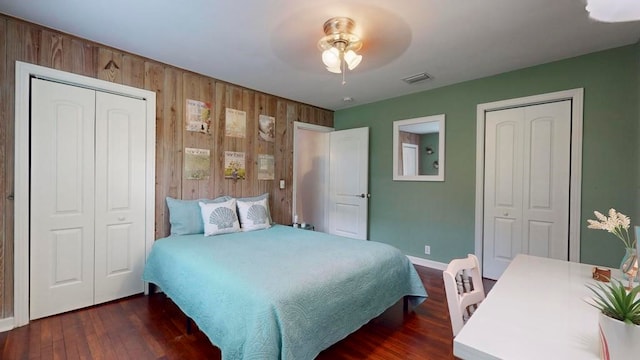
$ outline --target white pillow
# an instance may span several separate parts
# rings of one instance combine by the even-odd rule
[[[255,230],[266,229],[270,227],[270,223],[268,207],[268,198],[262,198],[264,199],[252,200],[242,200],[238,199],[237,202],[238,212],[239,212],[242,231],[251,231]]]
[[[240,231],[240,225],[237,217],[236,208],[236,199],[231,199],[227,201],[218,203],[209,203],[199,202],[204,226],[204,235],[208,236],[220,234],[231,233]]]

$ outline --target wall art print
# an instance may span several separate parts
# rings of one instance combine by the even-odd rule
[[[210,134],[211,121],[212,115],[212,107],[210,103],[190,99],[186,99],[186,106],[185,116],[186,126],[186,131],[199,132],[207,134]]]
[[[185,148],[184,155],[184,175],[186,179],[193,180],[200,180],[209,179],[210,173],[210,149]]]
[[[225,119],[225,136],[229,137],[246,138],[246,112],[244,111],[234,109],[226,108]]]
[[[260,115],[258,123],[259,127],[259,138],[264,141],[273,142],[275,141],[275,117],[268,116],[264,115]]]
[[[275,180],[275,175],[274,169],[275,157],[272,155],[262,154],[258,154],[257,162],[258,164],[258,180]]]
[[[225,163],[224,177],[227,179],[239,179],[243,180],[246,178],[245,157],[245,153],[241,152],[225,151]]]

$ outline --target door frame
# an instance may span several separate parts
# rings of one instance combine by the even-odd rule
[[[294,125],[293,141],[294,147],[293,151],[292,188],[292,215],[291,222],[293,223],[293,218],[297,212],[297,174],[298,168],[297,170],[298,151],[296,147],[298,134],[299,130],[305,130],[328,134],[336,130],[332,127],[329,127],[313,124],[296,121],[295,120]],[[325,185],[323,190],[326,196],[325,195],[324,203],[325,211],[323,215],[323,228],[327,229],[328,219],[327,213],[329,181],[329,168],[328,165],[325,169],[325,179],[324,183]],[[329,148],[328,143],[325,149],[325,155],[328,160],[329,157]]]
[[[15,72],[15,151],[14,164],[15,168],[14,209],[14,308],[13,327],[29,324],[29,245],[30,241],[29,222],[29,212],[30,194],[29,189],[30,129],[30,78],[35,77],[86,88],[145,100],[146,106],[146,150],[145,179],[146,183],[145,224],[145,246],[147,257],[154,241],[155,233],[155,136],[156,96],[155,92],[70,73],[32,64],[16,61]],[[145,283],[145,293],[149,289]]]
[[[479,260],[480,264],[483,264],[483,255],[484,187],[485,127],[485,112],[567,100],[571,100],[571,137],[569,215],[569,261],[580,262],[580,231],[582,167],[583,109],[584,88],[576,88],[567,90],[499,101],[481,104],[477,104],[476,172],[475,231],[475,254]]]

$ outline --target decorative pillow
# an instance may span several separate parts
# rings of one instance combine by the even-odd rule
[[[252,197],[239,198],[236,200],[240,201],[249,202],[254,202],[262,200],[266,200],[265,207],[266,207],[266,211],[269,222],[269,224],[273,224],[273,221],[270,213],[269,204],[269,193],[265,193],[263,194],[258,196]]]
[[[254,201],[238,200],[237,205],[240,218],[241,226],[242,231],[250,231],[269,228],[271,226],[268,209],[268,198],[264,198]]]
[[[216,203],[209,203],[199,202],[204,226],[204,235],[207,236],[229,233],[240,231],[240,226],[236,211],[236,199],[232,199],[224,202]]]
[[[202,219],[201,211],[199,206],[199,202],[210,203],[217,203],[229,200],[233,198],[229,196],[223,196],[213,199],[183,200],[167,197],[166,200],[169,210],[169,219],[171,227],[170,232],[171,235],[177,235],[200,234],[204,232],[204,225]]]

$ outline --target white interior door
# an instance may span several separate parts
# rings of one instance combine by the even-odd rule
[[[485,172],[483,242],[483,272],[485,277],[496,279],[500,276],[515,255],[522,253],[559,259],[568,260],[569,224],[570,143],[571,135],[571,101],[552,103],[488,112],[485,123]]]
[[[35,319],[93,304],[94,276],[94,128],[95,91],[37,79],[32,79],[31,159],[30,232],[31,236],[30,255],[30,318]]]
[[[418,152],[418,146],[415,144],[402,143],[402,152],[403,176],[414,176],[418,175],[418,170],[419,166],[418,161],[419,161]]]
[[[145,261],[145,178],[145,111],[146,106],[143,100],[101,92],[96,93],[96,158],[95,283],[95,304],[143,292],[142,272]]]
[[[330,139],[329,203],[328,207],[329,225],[329,233],[359,239],[367,239],[368,217],[368,152],[369,132],[368,127],[331,132]]]

